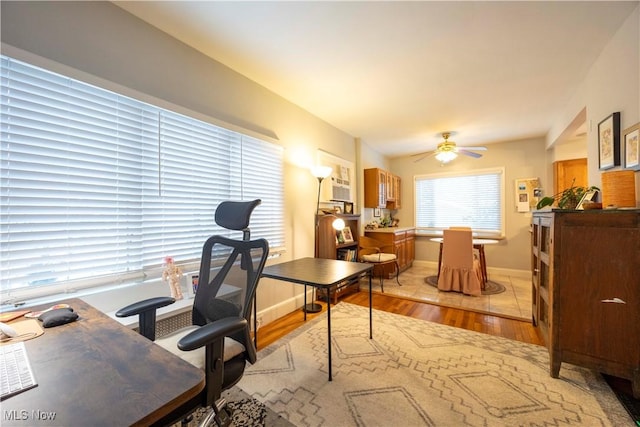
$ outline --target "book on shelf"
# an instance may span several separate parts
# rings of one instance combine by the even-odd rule
[[[352,262],[357,260],[357,250],[352,248],[343,248],[338,250],[337,255],[337,259],[342,260],[348,261],[352,261]]]

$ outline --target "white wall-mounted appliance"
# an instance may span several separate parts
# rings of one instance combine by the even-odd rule
[[[353,163],[318,149],[318,164],[324,166],[328,166],[332,168],[332,174],[323,180],[320,196],[320,201],[325,203],[336,202],[353,202],[355,187],[355,172]]]

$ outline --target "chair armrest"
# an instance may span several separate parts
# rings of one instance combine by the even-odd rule
[[[395,254],[397,256],[398,254],[395,246],[393,245],[388,245],[381,248],[383,249],[382,252],[385,253]],[[385,249],[386,247],[386,251]]]
[[[177,345],[180,350],[185,351],[191,351],[216,341],[223,339],[227,336],[243,330],[247,328],[247,320],[241,317],[224,318],[202,326],[180,339]]]
[[[152,341],[155,341],[155,337],[156,329],[155,325],[156,321],[156,309],[175,303],[175,299],[171,297],[156,297],[134,303],[121,309],[116,312],[116,317],[128,317],[134,315],[139,315],[139,333]]]
[[[360,247],[358,253],[359,251],[359,255],[366,255],[379,253],[381,252],[379,248],[375,247],[371,247],[367,246],[369,247]]]
[[[175,299],[171,297],[156,297],[134,303],[122,308],[116,312],[116,317],[127,317],[140,314],[150,310],[155,310],[162,307],[169,305],[175,302]]]

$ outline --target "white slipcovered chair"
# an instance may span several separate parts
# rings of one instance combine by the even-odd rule
[[[481,291],[483,280],[482,269],[479,261],[474,254],[473,246],[472,233],[470,229],[449,229],[443,231],[443,239],[442,262],[438,279],[438,289],[442,291],[452,291],[461,292],[467,295],[477,296],[481,295]]]

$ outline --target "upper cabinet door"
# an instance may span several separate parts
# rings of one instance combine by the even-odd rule
[[[401,181],[400,177],[396,176],[389,172],[378,168],[364,169],[364,207],[369,208],[377,208],[396,209],[400,208],[401,190]]]
[[[386,208],[387,180],[387,173],[383,170],[376,168],[364,169],[364,207],[369,208]]]
[[[395,192],[394,179],[394,175],[390,174],[391,173],[386,173],[386,200],[387,202],[391,201],[395,201]]]

